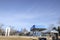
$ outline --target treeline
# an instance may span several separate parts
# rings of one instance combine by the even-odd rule
[[[20,31],[16,30],[12,28],[10,28],[10,35],[14,36],[12,35],[24,36],[32,36],[34,34],[31,32],[35,32],[33,31],[38,30],[37,31],[48,30],[44,28],[45,29],[38,28],[36,30],[35,26],[36,25],[31,25],[33,26],[29,29],[31,30],[29,31],[25,28]],[[54,30],[58,31],[58,32],[60,36],[60,26],[57,26],[57,27],[52,24],[52,26],[51,24],[48,28],[49,30],[47,31],[50,31],[54,29]],[[5,34],[5,29],[3,29],[3,26],[5,25],[1,24],[0,25],[0,35],[4,36]],[[33,27],[33,30],[32,29]]]
[[[30,34],[30,32],[25,28],[20,31],[19,31],[15,29],[11,26],[10,27],[10,36],[16,35],[21,36],[26,36]],[[2,24],[0,24],[0,36],[5,36],[5,34],[6,28],[3,28],[4,25]]]

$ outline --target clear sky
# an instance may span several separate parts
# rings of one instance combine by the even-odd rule
[[[60,0],[0,0],[0,23],[3,23],[5,25],[9,25],[14,26],[15,29],[25,28],[29,30],[29,29],[33,24],[38,25],[43,25],[48,26],[50,24],[57,24],[58,19],[60,16]]]

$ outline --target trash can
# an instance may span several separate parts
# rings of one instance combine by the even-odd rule
[[[45,38],[39,38],[39,40],[48,40]]]

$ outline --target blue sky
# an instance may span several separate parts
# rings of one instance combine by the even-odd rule
[[[33,24],[38,25],[43,25],[47,26],[51,24],[57,24],[57,22],[60,16],[60,0],[0,0],[0,23],[2,23],[6,26],[10,25],[13,26],[15,27],[13,28],[20,30],[20,28],[25,28],[29,30],[29,29]]]

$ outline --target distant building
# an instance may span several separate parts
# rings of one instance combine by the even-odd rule
[[[33,36],[41,36],[42,33],[40,32],[47,29],[43,27],[45,26],[39,25],[40,26],[34,25],[33,25],[30,30],[32,32]]]

